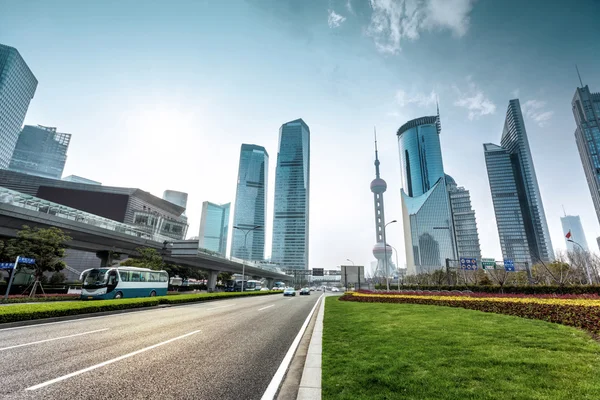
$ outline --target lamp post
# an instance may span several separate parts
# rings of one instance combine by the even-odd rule
[[[386,230],[386,227],[390,224],[398,222],[396,221],[398,220],[393,220],[384,225],[383,233],[384,251],[385,263],[386,283],[386,289],[389,293],[390,288],[389,287],[389,268],[387,254]]]
[[[244,259],[242,272],[241,288],[241,292],[245,291],[244,290],[245,268],[245,262],[248,255],[247,246],[246,247],[247,241],[247,234],[257,229],[262,228],[262,226],[258,225],[257,225],[252,228],[244,228],[236,226],[232,228],[240,230],[245,233],[243,234],[245,235],[244,246],[245,254],[246,258]]]
[[[588,281],[589,285],[591,285],[593,284],[592,279],[587,260],[587,255],[585,259],[585,264]],[[584,254],[586,253],[585,249],[578,243],[571,239],[566,240],[576,245],[581,249]]]
[[[355,263],[352,261],[353,260],[347,259],[345,260],[351,262],[354,267]]]

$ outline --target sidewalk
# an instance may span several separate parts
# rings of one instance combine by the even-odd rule
[[[322,350],[322,341],[323,327],[324,307],[326,296],[324,296],[321,301],[311,338],[298,392],[297,400],[321,400]]]

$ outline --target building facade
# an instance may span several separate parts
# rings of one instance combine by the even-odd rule
[[[227,244],[229,229],[230,203],[221,205],[205,201],[202,206],[201,221],[199,235],[199,247],[219,253],[224,257],[226,256]]]
[[[405,244],[405,252],[407,260],[407,274],[413,274],[444,268],[446,258],[454,260],[457,256],[450,202],[447,190],[440,143],[441,126],[439,115],[419,118],[409,121],[400,127],[397,133],[400,157],[402,180],[401,195]]]
[[[172,190],[165,190],[163,193],[163,199],[184,208],[187,208],[188,193]]]
[[[14,171],[56,179],[61,179],[67,157],[67,153],[71,137],[71,134],[57,132],[57,128],[54,127],[36,126],[25,125],[19,136],[9,165],[9,169]]]
[[[472,208],[470,196],[470,192],[463,187],[459,187],[453,178],[446,174],[446,181],[448,193],[450,201],[458,258],[475,258],[481,261],[481,251],[476,220],[475,212]]]
[[[566,215],[563,217],[561,217],[561,222],[563,233],[565,236],[565,242],[568,252],[584,250],[585,252],[589,252],[589,249],[585,235],[581,222],[580,217],[571,215]],[[566,237],[570,231],[569,239]],[[572,240],[572,242],[568,240]]]
[[[269,156],[264,147],[250,144],[242,144],[241,148],[233,223],[231,256],[239,259],[261,261],[265,259],[265,241],[267,197],[268,167]]]
[[[101,182],[99,182],[89,179],[75,175],[68,175],[70,176],[63,177],[62,180],[64,181],[80,183],[97,185],[101,185]]]
[[[280,127],[275,183],[274,217],[273,226],[272,260],[286,269],[309,269],[309,209],[310,187],[310,128],[301,118],[284,124]]]
[[[547,262],[555,258],[549,234],[544,210],[519,101],[516,99],[509,102],[500,146],[488,143],[483,145],[490,186],[503,257],[512,260],[516,263],[525,263],[532,265],[542,261]]]
[[[0,169],[4,169],[8,168],[16,145],[21,128],[31,100],[34,96],[38,82],[33,74],[17,50],[12,47],[0,44]]]
[[[599,223],[600,221],[600,93],[591,93],[588,86],[577,88],[572,103],[572,109],[577,127],[575,131],[575,136],[576,142],[589,188]]]
[[[185,238],[188,226],[187,220],[183,215],[185,209],[142,190],[134,188],[125,188],[85,184],[52,179],[5,170],[0,170],[0,186],[26,194],[50,201],[129,225],[145,233],[152,234],[158,234],[179,240]]]

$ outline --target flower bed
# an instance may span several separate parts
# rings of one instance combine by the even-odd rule
[[[448,294],[422,294],[384,293],[348,293],[339,298],[343,301],[389,303],[404,303],[443,306],[456,307],[517,316],[525,318],[536,319],[582,328],[596,335],[600,335],[600,298],[567,298],[515,297],[502,297],[498,296],[490,297]]]
[[[446,296],[488,298],[527,298],[550,299],[581,299],[600,300],[600,296],[596,294],[562,294],[558,293],[550,294],[536,294],[514,293],[503,293],[505,294],[483,292],[461,291],[455,290],[451,291],[415,290],[388,291],[378,290],[373,291],[365,290],[360,290],[355,293],[367,294],[388,295],[402,295],[425,296]]]

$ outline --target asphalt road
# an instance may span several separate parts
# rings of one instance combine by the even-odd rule
[[[320,291],[308,296],[285,297],[278,295],[231,299],[204,303],[25,327],[0,330],[0,397],[9,399],[260,399],[305,320],[319,297]]]

